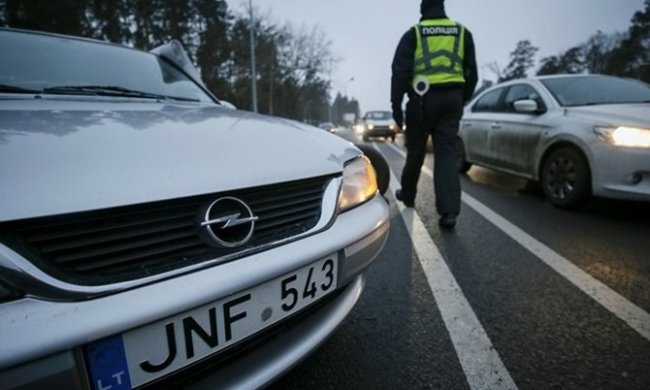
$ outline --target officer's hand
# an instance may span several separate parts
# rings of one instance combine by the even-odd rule
[[[403,113],[401,107],[394,105],[392,107],[392,115],[395,122],[400,129],[402,128],[403,122]]]

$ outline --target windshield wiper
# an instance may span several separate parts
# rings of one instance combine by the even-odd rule
[[[25,93],[39,93],[42,91],[38,90],[32,89],[11,85],[0,84],[0,92],[4,92]]]
[[[165,100],[169,99],[181,101],[198,102],[200,100],[191,98],[164,95],[134,90],[117,86],[107,86],[85,85],[83,86],[58,86],[46,88],[41,92],[59,94],[81,94],[88,95],[111,96],[130,97],[151,99],[160,100]]]
[[[83,85],[84,86],[56,86],[43,89],[43,92],[48,93],[57,93],[66,94],[68,93],[75,94],[79,93],[89,95],[114,96],[138,97],[156,99],[164,99],[165,97],[161,95],[138,91],[116,86]]]

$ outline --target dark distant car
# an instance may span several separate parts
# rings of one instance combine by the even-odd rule
[[[317,126],[320,128],[326,130],[331,133],[336,133],[337,131],[337,126],[330,122],[323,122],[325,123],[321,123]]]
[[[392,117],[392,113],[389,111],[368,111],[362,118],[357,128],[361,134],[364,141],[367,141],[371,138],[376,138],[381,137],[386,140],[390,138],[394,142],[397,130],[397,126]]]
[[[148,53],[99,41],[0,28],[0,388],[123,389],[142,387],[182,388],[189,377],[197,388],[261,388],[316,349],[351,312],[365,285],[365,271],[382,248],[389,229],[388,205],[378,191],[375,171],[361,151],[343,139],[297,122],[239,111],[215,98],[204,86],[179,43],[174,42]]]
[[[466,107],[461,124],[460,134],[465,155],[461,170],[467,170],[471,164],[481,165],[535,180],[539,180],[548,199],[557,206],[568,207],[578,205],[582,199],[591,194],[602,197],[650,201],[650,86],[640,81],[601,75],[566,75],[517,80],[492,87],[479,95]]]

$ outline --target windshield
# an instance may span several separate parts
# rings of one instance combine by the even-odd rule
[[[106,45],[87,41],[51,36],[4,31],[0,31],[0,45],[2,52],[0,59],[0,83],[5,91],[18,92],[40,92],[47,89],[52,93],[72,94],[81,92],[85,94],[107,92],[117,96],[119,92],[142,92],[141,96],[133,93],[119,96],[165,97],[204,102],[214,102],[205,92],[183,73],[157,56],[148,53],[112,45]],[[86,86],[94,87],[94,90],[77,88]]]
[[[375,111],[371,112],[366,113],[366,119],[381,120],[388,120],[392,118],[392,116],[391,112],[385,111]]]
[[[541,81],[546,86],[561,105],[566,107],[577,106],[607,104],[640,103],[650,102],[650,85],[635,80],[603,76],[582,76],[580,77],[563,77],[543,79]]]

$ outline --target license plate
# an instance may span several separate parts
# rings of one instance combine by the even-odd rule
[[[249,337],[315,302],[337,288],[337,265],[336,256],[332,255],[275,279],[218,301],[124,333],[94,342],[83,348],[92,388],[99,390],[117,390],[134,388],[162,377],[213,354]]]

